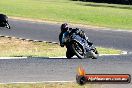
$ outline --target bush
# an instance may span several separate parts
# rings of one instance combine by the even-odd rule
[[[117,4],[121,4],[132,5],[132,0],[72,0],[74,1],[78,1],[91,2],[104,3]]]

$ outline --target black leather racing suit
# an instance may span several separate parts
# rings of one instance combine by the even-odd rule
[[[90,42],[88,38],[88,36],[87,38],[85,33],[83,33],[85,32],[77,28],[75,29],[70,28],[67,30],[71,36],[73,33],[78,34],[78,35],[86,40],[87,40],[88,44],[90,45],[94,44]],[[65,32],[66,31],[62,32],[61,32],[59,36],[60,46],[63,47],[64,47],[64,45],[62,41],[63,32],[64,34]]]
[[[3,14],[0,14],[0,27],[4,27],[6,24],[7,20],[7,16]]]

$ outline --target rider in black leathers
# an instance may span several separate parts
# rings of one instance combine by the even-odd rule
[[[86,40],[87,40],[88,44],[90,45],[94,44],[93,43],[89,41],[88,37],[86,37],[86,33],[85,35],[84,31],[80,30],[82,29],[77,28],[73,29],[68,27],[68,25],[69,24],[65,23],[61,25],[61,32],[59,36],[60,46],[63,47],[64,47],[64,42],[63,44],[62,40],[63,32],[64,34],[67,30],[69,33],[70,34],[74,34],[72,33],[78,34],[78,35]]]
[[[5,27],[7,22],[9,21],[7,21],[8,17],[6,15],[2,14],[0,14],[0,27]]]

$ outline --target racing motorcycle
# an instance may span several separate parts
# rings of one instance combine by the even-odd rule
[[[2,14],[0,14],[0,27],[4,27],[10,29],[10,26],[8,22],[8,17],[6,15]]]
[[[86,58],[88,58],[97,59],[98,55],[98,51],[97,50],[93,44],[91,45],[90,45],[86,42],[88,41],[84,39],[78,35],[74,33],[71,35],[69,35],[69,32],[65,32],[64,34],[63,32],[62,41],[64,45],[65,45],[67,49],[66,53],[66,57],[69,58],[73,57],[75,55],[79,58],[81,59]]]

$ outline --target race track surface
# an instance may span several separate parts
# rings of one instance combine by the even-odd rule
[[[30,57],[26,59],[0,59],[0,83],[21,82],[33,82],[54,81],[75,81],[75,77],[77,72],[77,67],[81,66],[85,69],[87,73],[96,73],[103,74],[110,73],[115,74],[113,73],[120,74],[122,73],[127,74],[131,74],[132,76],[132,68],[131,70],[132,64],[132,57],[131,53],[126,55],[114,56],[102,56],[97,59],[79,59],[75,58],[71,59],[61,58],[43,58],[45,57],[40,58],[34,57]],[[14,20],[10,19],[9,21],[10,25],[11,23],[12,29],[0,29],[0,35],[4,35],[9,36],[36,40],[47,41],[58,42],[58,36],[60,31],[59,26],[60,28],[60,24],[39,23],[27,21]],[[131,52],[132,50],[132,32],[115,31],[105,30],[95,30],[97,29],[92,30],[87,28],[82,28],[86,33],[91,41],[93,41],[96,46],[100,46],[104,47],[115,48],[128,51]],[[124,84],[120,85],[116,84],[115,85],[111,85],[103,84],[105,85],[101,88],[124,88],[124,87],[128,88],[132,88],[131,82],[130,84]]]
[[[1,59],[0,62],[0,83],[4,83],[19,82],[36,82],[55,81],[75,81],[75,78],[77,73],[77,69],[80,65],[81,66],[86,70],[86,73],[95,74],[95,73],[102,74],[112,73],[113,74],[122,74],[120,73],[127,74],[131,74],[132,76],[132,69],[131,71],[132,63],[132,55],[123,55],[121,56],[102,56],[97,59],[81,59],[73,58],[75,59],[57,58],[30,58],[32,57],[25,59]],[[122,84],[122,86],[118,84],[110,84],[104,84],[103,87],[111,88],[115,87],[116,88],[131,88],[131,83],[129,84]]]

